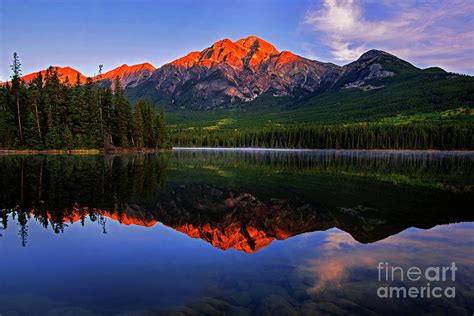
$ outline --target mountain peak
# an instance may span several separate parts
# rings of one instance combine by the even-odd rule
[[[234,44],[230,39],[226,38],[223,39],[218,41],[213,44],[212,46],[217,46],[219,47],[228,45],[232,45]]]
[[[292,96],[298,93],[311,93],[320,86],[327,73],[337,77],[337,65],[327,65],[298,56],[288,51],[279,52],[273,45],[256,36],[249,36],[235,41],[225,38],[214,43],[200,52],[193,52],[166,65],[157,70],[150,79],[150,84],[141,91],[136,90],[134,97],[140,97],[145,90],[150,89],[150,94],[155,94],[157,99],[172,98],[174,106],[180,106],[181,102],[190,104],[192,107],[199,108],[204,104],[209,108],[253,100],[264,93],[269,92],[274,96]]]
[[[360,56],[358,60],[366,60],[374,58],[381,56],[394,56],[384,51],[380,50],[373,49],[364,53]]]
[[[40,72],[44,80],[47,70],[50,68],[57,72],[58,77],[60,82],[63,83],[67,80],[71,83],[75,83],[78,75],[79,75],[80,84],[86,82],[86,78],[83,74],[71,67],[67,66],[63,67],[59,66],[50,66],[49,68],[37,72],[31,73],[21,77],[24,82],[29,84]]]
[[[192,52],[181,58],[177,59],[170,63],[169,64],[175,65],[175,66],[187,68],[192,66],[199,61],[199,59],[201,52],[199,52],[195,51],[197,52]]]
[[[100,81],[104,80],[109,82],[113,88],[114,86],[114,80],[118,77],[123,87],[133,86],[141,82],[151,76],[151,74],[157,69],[149,63],[145,62],[140,64],[130,65],[124,64],[105,73],[100,75],[93,78],[94,81]]]
[[[62,67],[58,66],[54,66],[52,67],[58,70],[71,71],[75,72],[73,71],[77,71],[76,70],[69,66]]]
[[[145,63],[136,64],[134,65],[128,66],[128,71],[131,72],[144,71],[148,70],[149,71],[153,71],[157,69],[152,65],[149,63],[145,62]]]
[[[374,63],[378,64],[382,67],[395,73],[399,74],[407,70],[420,70],[408,62],[399,58],[396,56],[384,51],[380,50],[372,49],[362,54],[357,61],[355,61],[349,65],[353,64],[365,65]]]
[[[100,76],[95,77],[96,80],[109,79],[115,79],[116,77],[123,78],[123,77],[137,72],[146,71],[153,71],[157,69],[149,63],[143,63],[141,64],[137,64],[129,66],[126,64],[124,64],[105,73]]]
[[[292,53],[293,52],[286,51],[282,51],[279,55],[278,62],[281,63],[286,63],[295,60],[300,59],[301,57]]]
[[[144,63],[135,65],[135,66],[139,66],[145,69],[154,70],[156,70],[156,68],[151,64],[147,62]]]
[[[273,45],[262,39],[256,36],[248,36],[250,37],[239,39],[241,40],[239,40],[235,42],[249,49],[253,48],[253,47],[257,46],[257,49],[265,52],[269,54],[278,54],[279,52]]]
[[[217,41],[207,48],[200,52],[193,52],[168,64],[183,68],[188,68],[196,65],[207,68],[213,67],[217,65],[225,64],[230,66],[235,69],[243,69],[246,67],[257,67],[263,62],[269,59],[270,57],[279,53],[275,47],[269,43],[255,36],[248,36],[250,37],[240,39],[234,42],[227,38]]]

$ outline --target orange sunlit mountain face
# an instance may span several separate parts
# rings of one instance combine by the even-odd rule
[[[154,66],[149,63],[141,63],[143,64],[138,64],[130,66],[129,67],[126,63],[118,67],[99,76],[96,76],[93,78],[95,82],[96,81],[105,79],[109,79],[113,80],[118,77],[120,79],[130,75],[145,71],[153,71],[157,69]]]
[[[88,208],[76,208],[69,212],[65,213],[65,216],[61,219],[63,223],[69,222],[74,223],[78,221],[82,220],[87,217],[91,214],[103,216],[109,218],[118,222],[124,225],[134,225],[146,227],[150,227],[154,226],[158,222],[151,217],[139,212],[134,212],[131,210],[127,210],[127,212],[113,211],[94,209],[89,210]],[[47,212],[47,218],[52,219],[53,217],[51,213]],[[35,209],[30,212],[34,215],[36,214]],[[38,215],[42,216],[40,212]]]
[[[184,68],[190,68],[194,66],[209,68],[220,64],[229,66],[237,70],[241,71],[247,68],[255,70],[268,65],[272,68],[281,67],[288,63],[295,63],[302,62],[306,59],[287,51],[280,52],[271,44],[262,39],[255,36],[248,36],[250,37],[240,39],[234,42],[228,39],[219,40],[211,46],[200,52],[192,52],[167,64],[168,65]],[[91,77],[93,81],[97,81],[108,80],[112,81],[116,78],[122,79],[131,77],[135,80],[150,76],[156,69],[154,66],[147,62],[131,66],[124,64],[102,74]],[[77,76],[79,76],[80,82],[85,84],[87,77],[77,70],[70,67],[65,67],[53,66],[61,83],[68,81],[75,84]],[[40,72],[44,78],[47,70],[42,70],[20,77],[26,84],[30,83]],[[126,79],[123,83],[129,83]]]
[[[233,42],[227,38],[214,43],[211,47],[207,48],[200,52],[192,52],[185,56],[174,61],[168,64],[180,67],[187,68],[194,66],[199,66],[209,68],[218,64],[225,64],[230,66],[237,70],[242,70],[246,67],[253,68],[257,68],[268,62],[281,65],[290,62],[303,58],[286,51],[280,53],[273,45],[255,36],[250,36]]]
[[[70,67],[66,67],[52,66],[51,69],[57,73],[59,81],[62,83],[68,82],[71,83],[75,83],[78,77],[81,84],[86,82],[87,77],[78,71]],[[21,77],[25,84],[28,84],[35,79],[40,73],[44,80],[47,74],[47,69],[37,72],[31,73]],[[1,83],[4,84],[6,83]]]
[[[283,240],[295,234],[284,229],[268,232],[258,228],[251,224],[247,225],[237,222],[233,222],[221,227],[208,223],[197,225],[191,223],[175,224],[168,225],[175,230],[185,234],[192,238],[198,238],[210,243],[215,247],[223,250],[234,249],[248,253],[252,253],[267,247],[274,240]],[[158,223],[151,213],[129,207],[124,211],[114,211],[76,207],[69,211],[63,213],[61,217],[48,211],[44,212],[35,210],[30,210],[29,214],[34,217],[43,218],[47,218],[50,222],[58,221],[62,223],[75,223],[84,220],[90,216],[101,216],[116,221],[123,225],[133,225],[151,228]]]
[[[314,92],[319,86],[330,86],[333,79],[339,77],[342,68],[338,66],[304,58],[287,51],[280,52],[276,47],[264,40],[255,36],[251,36],[234,41],[223,39],[218,41],[199,52],[192,52],[183,57],[162,66],[157,69],[149,63],[145,63],[129,66],[125,64],[90,79],[104,87],[109,87],[114,90],[117,77],[122,88],[129,90],[127,96],[131,99],[136,99],[152,97],[154,102],[170,101],[173,106],[196,109],[209,109],[218,106],[225,106],[254,100],[265,93],[269,93],[273,96],[292,96]],[[74,74],[71,68],[59,69],[60,81],[65,81],[67,77],[70,82],[75,82]],[[25,75],[26,80],[31,80],[35,75]],[[80,79],[81,83],[87,79],[82,76]]]
[[[140,74],[153,72],[156,68],[149,63],[138,64],[129,66],[124,64],[103,74],[95,76],[91,78],[93,82],[105,80],[113,80],[116,78],[123,79],[129,77],[140,76]],[[70,67],[66,67],[52,66],[51,69],[57,73],[59,81],[62,83],[70,82],[69,83],[74,85],[79,77],[79,83],[84,84],[88,78],[82,74],[82,73]],[[29,84],[40,72],[43,79],[46,77],[48,69],[37,72],[31,73],[21,77],[25,84]],[[4,81],[1,85],[7,84]]]
[[[335,227],[348,233],[355,242],[372,243],[398,233],[408,227],[417,226],[416,222],[391,222],[382,214],[366,208],[344,209],[333,211],[306,203],[300,204],[284,199],[274,199],[265,202],[249,193],[224,192],[218,188],[205,186],[194,188],[174,189],[174,195],[164,195],[157,201],[155,210],[147,210],[137,205],[118,205],[117,210],[110,210],[82,207],[77,204],[69,210],[52,212],[45,210],[33,209],[27,212],[28,216],[37,219],[47,219],[51,226],[61,226],[68,223],[83,222],[87,219],[94,221],[98,218],[110,219],[124,225],[133,225],[150,228],[160,223],[192,238],[200,239],[219,249],[226,250],[232,249],[249,253],[254,253],[268,246],[275,240],[284,240],[307,232],[324,231]],[[440,222],[435,218],[421,224],[423,228],[430,228]],[[6,213],[20,214],[24,212],[18,207]],[[440,223],[457,221],[456,216],[452,219],[444,219]],[[190,204],[189,196],[195,196],[195,204]],[[374,223],[365,226],[360,223]],[[213,192],[206,195],[201,192]],[[194,190],[202,193],[192,192]]]

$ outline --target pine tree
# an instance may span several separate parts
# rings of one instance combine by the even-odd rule
[[[34,124],[36,128],[37,135],[39,142],[43,142],[43,137],[40,118],[42,113],[43,103],[42,105],[43,98],[42,94],[43,86],[43,78],[41,72],[38,72],[38,75],[34,78],[30,84],[29,89],[29,94],[30,102],[28,102],[32,105],[34,113]]]
[[[72,134],[68,126],[66,126],[63,131],[63,135],[62,136],[65,150],[66,149],[72,149],[74,146],[74,139]]]
[[[22,113],[20,107],[20,91],[22,83],[20,76],[21,76],[21,70],[20,68],[21,64],[18,56],[15,51],[13,54],[13,61],[11,67],[13,73],[11,77],[11,81],[12,85],[11,90],[16,103],[16,112],[18,133],[21,146],[24,142],[23,136],[22,121]]]
[[[131,115],[130,107],[129,103],[125,97],[123,90],[121,86],[118,76],[115,80],[114,102],[115,112],[115,132],[116,142],[119,146],[124,147],[129,147],[129,142],[128,138]]]
[[[101,143],[103,140],[103,134],[101,130],[100,114],[100,110],[97,103],[96,98],[96,92],[93,88],[92,78],[88,78],[84,86],[83,91],[83,100],[85,104],[86,121],[86,131],[85,135],[87,140],[87,148],[99,148]]]
[[[157,123],[156,118],[157,118],[155,105],[151,101],[147,100],[142,102],[142,113],[144,133],[144,145],[148,148],[152,148],[156,147],[157,139],[157,132],[156,125]]]
[[[99,112],[99,116],[101,132],[103,134],[105,134],[104,123],[103,117],[102,98],[102,88],[100,84],[97,84],[97,101]],[[101,63],[98,67],[98,77],[100,81],[102,78],[102,70],[103,66]]]
[[[113,107],[112,95],[112,91],[109,87],[101,92],[102,94],[102,115],[106,140],[105,140],[108,144],[113,145],[112,135],[113,131],[112,129],[113,123],[114,112]]]
[[[61,147],[62,143],[61,138],[56,127],[51,127],[53,128],[49,128],[48,133],[47,133],[45,138],[46,146],[47,149],[61,149]]]
[[[5,86],[0,88],[0,147],[7,148],[12,148],[17,146],[18,140],[18,135],[15,120],[15,114],[13,103],[14,103],[10,86],[7,81]]]
[[[61,112],[59,111],[61,100],[61,93],[60,91],[61,87],[57,72],[53,67],[49,67],[46,72],[45,78],[44,93],[45,108],[46,120],[46,132],[45,136],[46,148],[51,149],[59,149],[61,146],[61,138],[58,130],[60,127],[60,122]]]
[[[144,129],[143,114],[142,112],[146,103],[142,100],[138,100],[135,104],[134,111],[133,109],[132,132],[132,137],[134,146],[139,148],[144,147]]]
[[[37,149],[41,149],[42,145],[42,142],[38,135],[35,116],[33,109],[32,110],[31,108],[27,110],[27,118],[26,123],[24,127],[24,131],[25,145],[29,148]]]
[[[83,85],[78,74],[75,84],[71,86],[67,77],[62,83],[56,67],[49,67],[46,71],[44,77],[40,72],[27,86],[20,78],[21,73],[18,56],[14,53],[12,84],[8,82],[0,88],[0,148],[17,148],[25,146],[29,148],[46,149],[98,148],[106,139],[109,145],[114,142],[123,147],[133,146],[154,148],[158,146],[158,142],[162,143],[159,137],[164,134],[164,111],[158,116],[156,112],[156,106],[150,101],[140,100],[132,109],[117,78],[114,84],[115,88],[114,95],[110,88],[104,89],[97,85],[89,78]]]
[[[83,96],[83,88],[81,84],[79,74],[77,74],[76,81],[70,92],[71,96],[69,106],[69,110],[71,118],[71,125],[70,130],[73,136],[73,140],[74,148],[80,149],[81,148],[85,148],[86,144],[84,142],[84,135],[86,132],[87,126],[87,113]]]
[[[157,147],[160,148],[166,148],[169,146],[168,143],[168,138],[166,132],[165,111],[163,106],[161,106],[160,111],[158,122],[158,140]]]

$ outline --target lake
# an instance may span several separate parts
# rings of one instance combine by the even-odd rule
[[[104,156],[86,155],[0,156],[0,315],[186,315],[190,314],[281,315],[347,314],[362,315],[407,313],[420,315],[445,314],[473,315],[474,307],[474,152],[325,151],[211,150],[180,149],[159,154]]]

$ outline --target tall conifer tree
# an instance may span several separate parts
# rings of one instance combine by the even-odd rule
[[[20,106],[20,91],[22,83],[20,76],[21,76],[21,70],[20,68],[21,64],[18,56],[15,51],[13,54],[13,61],[11,67],[12,72],[11,81],[12,86],[11,89],[14,99],[15,99],[16,109],[17,125],[20,144],[24,143],[23,135],[22,120],[22,114]]]
[[[115,134],[118,145],[122,147],[129,147],[129,141],[128,137],[129,133],[129,125],[131,117],[129,101],[125,97],[119,78],[117,77],[114,83],[114,96],[115,118]]]

